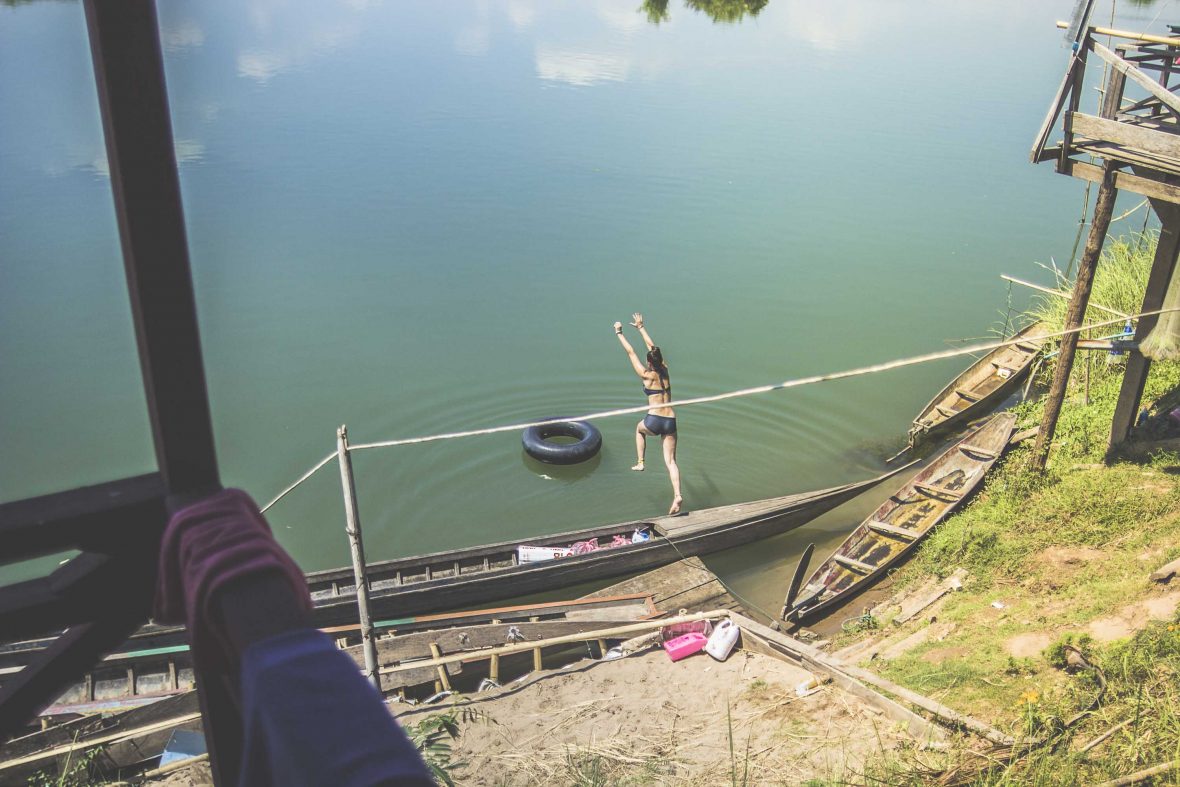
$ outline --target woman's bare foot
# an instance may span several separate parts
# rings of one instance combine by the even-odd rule
[[[634,471],[643,471],[645,468],[644,462],[645,461],[641,460],[631,468]]]
[[[679,496],[676,496],[673,501],[671,507],[669,511],[669,515],[675,515],[679,513],[683,502],[683,498]]]

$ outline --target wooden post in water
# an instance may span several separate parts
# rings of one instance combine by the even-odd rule
[[[359,620],[362,637],[366,676],[380,692],[377,652],[372,621],[369,610],[369,595],[354,479],[348,445],[346,425],[342,425],[337,431],[337,449],[341,475],[346,521],[346,530],[349,537],[354,573]]]
[[[1063,331],[1077,329],[1082,323],[1090,295],[1097,264],[1109,226],[1117,193],[1114,183],[1114,170],[1109,160],[1104,166],[1103,177],[1098,194],[1088,239],[1079,264],[1072,294],[1063,325]],[[1044,470],[1071,373],[1079,334],[1075,332],[1063,336],[1052,383],[1046,398],[1044,414],[1033,452],[1032,467],[1037,470]]]

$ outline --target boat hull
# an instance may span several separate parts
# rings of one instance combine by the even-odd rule
[[[967,422],[990,412],[999,406],[1016,391],[1029,374],[1044,342],[1041,337],[1047,329],[1040,323],[1035,323],[1019,331],[1012,339],[1034,349],[1026,350],[1019,345],[997,348],[963,371],[930,401],[914,421],[909,433],[910,446],[914,446],[949,432]],[[957,394],[960,390],[970,395],[966,397]],[[1008,370],[1005,377],[1000,370]]]
[[[814,571],[804,587],[802,600],[783,614],[784,621],[799,623],[824,616],[868,588],[913,553],[923,538],[963,504],[977,488],[1004,450],[1015,423],[1015,415],[1002,412],[954,444],[901,488],[859,525],[830,557]]]
[[[899,468],[877,478],[825,490],[696,512],[684,517],[665,517],[567,533],[527,542],[538,546],[563,545],[646,527],[654,533],[649,541],[529,564],[494,566],[520,542],[508,542],[447,553],[369,564],[370,608],[375,616],[406,615],[486,603],[649,570],[689,557],[699,556],[769,537],[796,528],[849,500],[905,468]],[[356,618],[355,588],[351,571],[337,570],[308,575],[315,605],[314,618],[317,625],[329,625]],[[406,583],[403,578],[427,565],[436,566],[431,579]],[[492,568],[474,570],[485,557]]]

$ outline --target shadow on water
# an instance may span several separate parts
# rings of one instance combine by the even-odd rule
[[[521,463],[528,471],[545,479],[567,483],[575,483],[588,477],[600,466],[602,459],[602,453],[597,454],[589,460],[581,463],[568,465],[560,465],[541,462],[531,457],[522,449],[520,453]]]

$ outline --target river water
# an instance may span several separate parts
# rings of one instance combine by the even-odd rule
[[[411,3],[353,0],[296,3],[283,0],[160,0],[162,38],[222,478],[266,501],[334,448],[336,426],[346,423],[354,443],[490,426],[641,404],[640,387],[610,329],[639,309],[668,358],[677,398],[700,396],[942,349],[1003,326],[1011,300],[1001,272],[1050,282],[1037,264],[1069,259],[1084,186],[1026,158],[1068,58],[1058,29],[1073,0],[772,1],[759,12],[717,22],[706,9],[743,8],[739,2],[645,4],[638,0]],[[81,4],[44,1],[0,6],[0,402],[0,499],[8,501],[153,469]],[[355,460],[368,557],[379,559],[661,514],[672,495],[656,446],[649,446],[649,470],[632,473],[634,416],[604,420],[601,458],[570,471],[544,467],[524,458],[517,433],[358,453]],[[835,485],[877,473],[918,410],[966,361],[950,361],[680,411],[680,457],[687,507],[699,508]],[[338,471],[332,463],[272,510],[278,537],[309,571],[348,563]],[[801,531],[709,559],[726,580],[759,607],[774,607],[801,543],[830,546],[881,498],[878,494]],[[1120,7],[1116,23],[1146,29],[1168,3]],[[4,569],[8,580],[44,567],[44,562]],[[1142,212],[1114,229],[1138,230]]]

